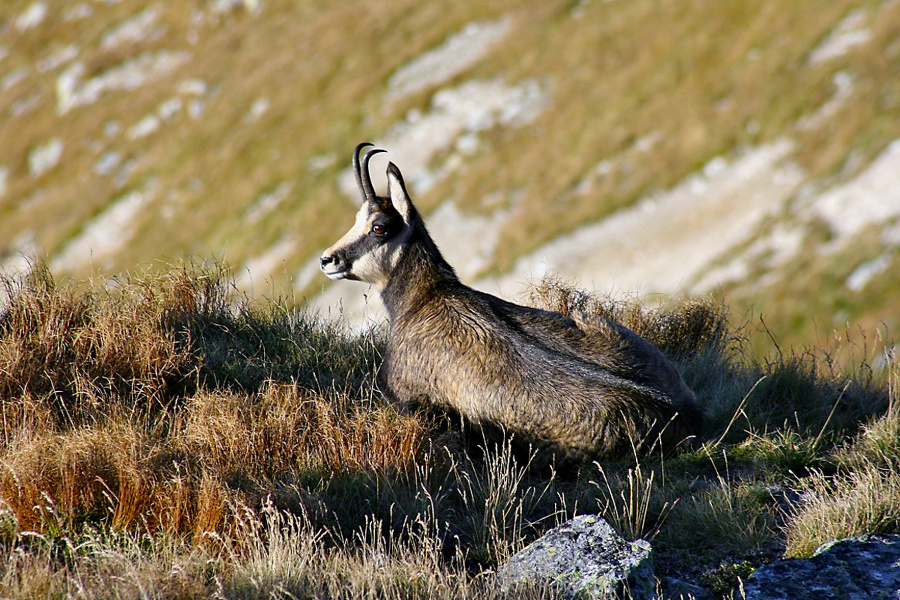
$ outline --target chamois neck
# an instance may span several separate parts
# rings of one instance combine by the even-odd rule
[[[454,270],[443,257],[432,239],[423,225],[419,224],[413,231],[401,257],[381,292],[382,299],[391,320],[394,321],[406,313],[417,310],[432,297],[438,289],[460,284]]]

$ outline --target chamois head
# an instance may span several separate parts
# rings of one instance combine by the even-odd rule
[[[320,260],[320,268],[332,280],[349,279],[374,284],[383,289],[399,259],[404,245],[408,240],[419,216],[408,195],[400,171],[392,162],[387,166],[388,196],[377,196],[367,167],[372,155],[386,151],[379,149],[370,149],[363,157],[360,164],[359,154],[362,149],[373,144],[361,143],[355,149],[352,160],[354,174],[363,199],[354,224],[344,236],[324,252]]]

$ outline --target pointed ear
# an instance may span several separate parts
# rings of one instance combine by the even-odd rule
[[[400,171],[398,167],[390,162],[387,169],[388,187],[388,193],[394,207],[400,214],[408,225],[414,217],[417,216],[417,212],[406,190],[404,182]]]

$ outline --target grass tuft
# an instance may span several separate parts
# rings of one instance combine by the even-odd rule
[[[799,499],[791,508],[785,527],[788,556],[809,556],[825,542],[866,533],[895,533],[900,531],[900,464],[898,451],[900,436],[900,416],[894,408],[870,423],[850,442],[837,448],[830,457],[833,468],[816,470],[808,477],[794,482]]]
[[[586,293],[558,279],[545,278],[529,290],[529,302],[536,306],[570,316],[574,313],[582,313],[599,316],[622,324],[654,344],[669,355],[678,358],[692,357],[708,351],[721,352],[727,344],[727,312],[725,306],[711,298],[685,301],[656,309],[649,309],[635,300],[630,301]]]
[[[63,430],[104,421],[111,412],[123,407],[140,418],[149,419],[166,408],[167,401],[191,386],[199,363],[179,324],[195,321],[206,308],[205,281],[184,271],[174,271],[154,287],[147,280],[114,288],[95,286],[80,293],[71,286],[57,286],[45,264],[38,263],[19,280],[5,279],[4,286],[9,299],[0,313],[0,393],[5,398],[21,397],[26,405],[14,410],[29,410],[28,405],[36,400],[47,408],[57,428]]]

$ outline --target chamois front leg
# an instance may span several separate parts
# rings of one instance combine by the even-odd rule
[[[387,360],[382,366],[379,372],[377,380],[379,390],[385,398],[398,413],[405,414],[410,414],[429,404],[428,399],[424,394],[415,392],[395,376],[392,375],[392,370]]]

